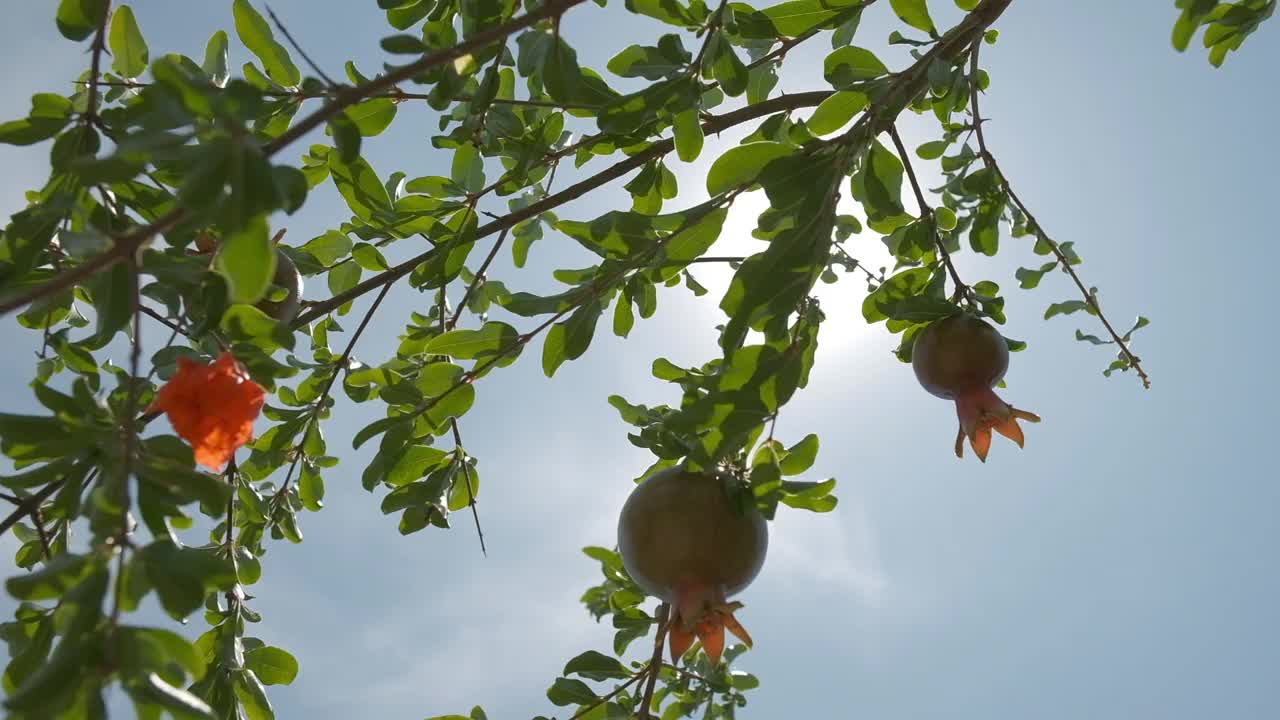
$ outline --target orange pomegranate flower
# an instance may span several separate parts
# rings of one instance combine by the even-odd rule
[[[230,352],[224,352],[211,364],[205,365],[184,357],[178,357],[178,371],[159,391],[148,412],[161,411],[167,415],[175,431],[192,445],[197,463],[216,471],[221,470],[232,458],[236,450],[252,440],[254,423],[265,402],[265,390],[252,380],[243,367]]]

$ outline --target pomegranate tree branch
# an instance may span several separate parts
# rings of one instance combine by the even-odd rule
[[[935,60],[955,58],[978,37],[1003,13],[1013,0],[983,0],[962,22],[953,28],[927,53],[905,71],[898,74],[878,101],[865,112],[863,121],[850,132],[849,137],[862,130],[877,132],[887,129],[903,108],[927,86],[927,70]],[[669,138],[657,142],[608,168],[557,193],[478,228],[475,235],[476,240],[510,228],[524,220],[574,200],[674,149],[674,141]],[[773,98],[707,119],[702,125],[704,133],[714,134],[743,123],[777,112],[815,106],[832,95],[833,91],[811,91]],[[434,256],[438,249],[434,248],[361,282],[348,290],[329,299],[312,305],[295,319],[293,326],[297,328],[384,284],[394,282]],[[556,152],[556,157],[567,155],[586,140]]]
[[[148,239],[175,227],[186,219],[186,211],[180,208],[163,216],[153,223],[143,226],[117,238],[112,248],[60,273],[45,283],[17,297],[0,302],[0,315],[4,315],[38,300],[68,289],[134,252]]]
[[[979,104],[980,89],[978,85],[979,53],[981,45],[981,38],[973,42],[970,58],[971,107],[973,124],[980,154],[986,166],[990,168],[1015,206],[1025,215],[1034,234],[1049,247],[1062,270],[1068,274],[1082,295],[1086,304],[1099,319],[1124,357],[1139,377],[1145,389],[1150,389],[1152,380],[1141,365],[1140,360],[1130,349],[1127,340],[1117,332],[1103,312],[1095,295],[1088,290],[1059,244],[1049,237],[1026,205],[1018,196],[987,146]]]
[[[929,219],[931,223],[933,240],[942,260],[952,279],[955,289],[956,296],[963,295],[968,289],[968,285],[962,281],[956,270],[950,254],[938,233],[936,223],[932,221],[933,211],[926,200],[910,159],[910,155],[904,145],[895,125],[891,124],[888,129],[891,138],[898,154],[902,161],[918,204],[921,219]]]
[[[648,667],[648,676],[643,697],[638,710],[637,720],[650,720],[651,705],[658,675],[662,666],[662,658],[664,642],[667,634],[670,616],[670,605],[664,601],[657,609],[657,630],[655,638],[653,654]]]
[[[596,104],[560,102],[549,100],[510,98],[496,98],[489,99],[490,104],[549,108],[564,110],[597,110],[602,107]],[[297,100],[326,99],[332,96],[332,91],[312,92],[303,89],[269,88],[258,90],[264,97],[283,98]],[[385,91],[365,96],[364,99],[390,99],[399,101],[416,100],[424,101],[431,99],[431,94],[425,93],[405,92],[396,86]],[[154,83],[131,80],[122,81],[99,81],[99,87],[146,88]],[[474,95],[460,94],[453,97],[453,101],[470,102],[474,100]],[[217,86],[209,85],[210,90],[224,90]],[[87,81],[76,80],[76,84],[88,85]]]
[[[420,59],[356,87],[341,88],[332,99],[262,148],[266,156],[273,155],[349,107],[379,93],[383,93],[431,68],[503,39],[544,19],[556,17],[586,0],[549,0],[545,5],[505,24],[475,34],[454,46],[425,55]],[[116,239],[112,249],[58,275],[46,283],[16,298],[0,302],[0,316],[37,300],[70,287],[135,251],[145,241],[178,225],[188,218],[187,210],[179,207],[153,222]]]
[[[475,234],[477,240],[512,228],[520,222],[570,202],[674,150],[674,140],[664,139],[592,176],[514,212],[509,213],[478,228]],[[349,289],[326,300],[312,304],[294,320],[293,327],[298,328],[364,294],[409,274],[419,265],[433,258],[439,249],[433,248],[361,282]],[[703,123],[704,132],[719,132],[734,126],[778,111],[818,105],[833,93],[829,91],[814,91],[778,97],[714,117]]]

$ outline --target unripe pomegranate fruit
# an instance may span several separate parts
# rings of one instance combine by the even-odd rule
[[[971,315],[961,314],[935,321],[918,334],[912,350],[912,366],[918,381],[929,392],[937,397],[955,400],[960,427],[955,446],[956,455],[963,458],[963,444],[966,437],[977,456],[984,462],[991,444],[993,429],[1023,447],[1024,436],[1017,419],[1039,422],[1040,418],[1035,414],[1014,408],[1003,401],[992,389],[1003,377],[1009,365],[1009,353],[1005,340],[997,330],[984,321]]]
[[[731,500],[723,477],[714,473],[693,472],[679,466],[654,474],[635,488],[623,506],[618,524],[618,546],[626,570],[644,591],[669,603],[671,610],[668,629],[673,662],[678,662],[697,637],[714,664],[719,662],[724,646],[726,628],[750,647],[751,637],[732,614],[742,603],[727,603],[727,599],[745,589],[762,569],[768,547],[768,523],[753,506],[742,512]]]
[[[284,289],[287,293],[286,297],[275,302],[265,299],[259,301],[255,306],[269,316],[280,322],[289,323],[295,318],[300,306],[303,289],[303,278],[295,263],[287,254],[276,249],[277,264],[272,283]]]

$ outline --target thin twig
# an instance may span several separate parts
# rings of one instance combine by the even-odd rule
[[[267,4],[266,8],[269,16],[278,29],[285,37],[290,44],[319,77],[324,80],[327,85],[331,87],[336,87],[337,85],[309,56],[294,38],[287,28],[280,20],[271,7]]]
[[[707,33],[697,55],[690,64],[689,73],[695,77],[700,76],[702,71],[702,62],[711,43],[717,34],[722,23],[722,17],[727,4],[727,0],[721,0],[705,28]]]
[[[105,0],[102,4],[102,16],[99,21],[95,34],[92,46],[90,77],[88,83],[88,96],[84,118],[91,123],[96,123],[99,97],[99,87],[101,60],[102,55],[105,50],[105,38],[107,22],[111,12],[110,0]]]
[[[122,505],[125,518],[118,537],[123,540],[128,534],[129,484],[133,470],[138,431],[138,423],[136,418],[138,397],[141,383],[139,378],[142,340],[141,335],[141,313],[140,275],[135,256],[131,254],[128,259],[130,274],[131,307],[133,319],[133,335],[129,358],[129,386],[122,420],[125,430],[121,473],[124,493]]]
[[[460,458],[467,491],[468,504],[470,508],[483,556],[487,557],[487,550],[476,504],[475,491],[469,466],[467,462],[467,454],[463,445],[459,424],[456,417],[450,417],[450,424],[455,446],[455,452],[460,453]],[[438,314],[440,331],[443,335],[451,325],[446,321],[447,307],[447,286],[442,285],[438,292]],[[468,208],[474,213],[474,204]],[[457,310],[461,312],[462,304]],[[495,250],[499,247],[495,244]]]
[[[616,688],[605,696],[600,697],[591,703],[580,708],[569,720],[578,720],[586,715],[599,706],[608,702],[648,675],[650,666],[646,665],[633,675],[624,683]]]
[[[65,479],[51,483],[32,495],[26,498],[6,517],[0,521],[0,536],[8,531],[15,523],[39,509],[42,503],[59,490],[64,483]]]
[[[157,321],[174,332],[183,336],[189,340],[194,341],[194,338],[184,329],[179,325],[147,306],[141,305],[139,308],[140,312]]]
[[[650,720],[650,709],[658,675],[662,665],[662,658],[664,642],[667,634],[670,616],[670,605],[665,602],[658,606],[657,615],[657,627],[652,658],[648,666],[649,670],[648,679],[640,706],[638,710],[637,720]]]
[[[1145,389],[1151,389],[1150,377],[1142,367],[1139,359],[1130,349],[1126,340],[1115,329],[1103,312],[1094,294],[1089,291],[1058,244],[1047,235],[1042,226],[1018,196],[986,144],[979,104],[980,89],[978,85],[979,53],[983,38],[978,38],[973,42],[970,57],[970,73],[972,117],[980,155],[1002,184],[1007,195],[1026,217],[1036,236],[1048,246],[1064,272],[1068,274],[1093,312],[1099,319],[1125,358],[1138,375]]]
[[[357,343],[393,285],[387,284],[381,290],[364,316],[335,365],[333,373],[326,382],[318,398],[312,408],[309,418],[302,431],[303,439],[294,450],[294,457],[280,489],[275,493],[274,498],[283,498],[289,487],[302,454],[301,447],[312,424],[318,421],[319,416],[328,400],[333,386],[339,375],[347,371],[351,356]]]
[[[943,262],[951,277],[955,287],[955,293],[957,297],[965,294],[970,287],[962,281],[955,267],[949,252],[945,246],[937,229],[936,222],[932,222],[933,209],[927,203],[911,162],[910,157],[898,132],[895,125],[891,124],[888,129],[891,138],[904,166],[918,204],[921,219],[929,219],[932,231],[933,240]]]
[[[122,608],[122,599],[124,588],[124,573],[126,556],[128,549],[127,545],[123,543],[118,543],[116,559],[117,563],[110,613],[110,624],[113,629],[119,625],[119,620]]]
[[[510,228],[504,228],[475,275],[472,282],[468,286],[461,300],[447,324],[447,329],[450,330],[454,328],[471,297],[477,288],[485,279],[487,271],[506,240]]]
[[[226,510],[226,524],[224,532],[224,545],[230,557],[234,557],[234,531],[236,523],[235,510],[238,491],[238,466],[233,455],[224,471],[224,477],[230,489]]]
[[[46,529],[44,525],[42,513],[38,507],[31,514],[32,521],[39,538],[45,559],[48,560],[52,559],[52,555],[51,544]]]

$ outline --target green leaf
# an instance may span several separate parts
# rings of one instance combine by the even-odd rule
[[[119,74],[126,78],[136,78],[146,70],[149,59],[149,51],[145,40],[136,22],[132,9],[127,5],[121,5],[116,10],[112,19],[108,39],[109,45],[113,58],[112,67]]]
[[[372,167],[364,158],[357,157],[346,163],[336,153],[329,153],[328,164],[332,179],[353,213],[358,217],[368,222],[373,221],[377,212],[391,213],[393,209],[385,186]]]
[[[384,272],[390,267],[386,259],[378,248],[370,244],[361,242],[355,245],[352,250],[352,258],[361,268],[374,272]]]
[[[843,127],[858,113],[863,111],[869,103],[867,96],[863,93],[855,91],[838,91],[827,98],[816,108],[813,114],[806,123],[810,131],[818,135],[824,135],[835,132]]]
[[[922,159],[931,160],[941,157],[946,151],[949,146],[949,142],[942,140],[927,142],[919,146],[916,151],[917,155]]]
[[[451,178],[457,184],[472,193],[478,192],[485,187],[485,178],[483,160],[477,148],[473,143],[466,142],[456,148],[453,158],[451,172]]]
[[[1038,286],[1042,279],[1043,275],[1057,267],[1057,261],[1043,264],[1039,269],[1027,268],[1018,268],[1015,273],[1015,277],[1020,281],[1020,287],[1024,289],[1032,289]]]
[[[926,268],[912,268],[899,273],[889,278],[864,300],[862,308],[864,317],[869,324],[888,319],[887,311],[892,311],[893,307],[906,298],[918,296],[928,287],[933,272]]]
[[[392,54],[418,55],[426,52],[430,49],[416,36],[408,34],[398,34],[381,38],[380,47],[386,52]]]
[[[786,456],[779,464],[779,469],[783,475],[797,475],[803,473],[811,467],[817,455],[819,447],[819,437],[815,434],[809,434],[798,443],[787,450]]]
[[[547,691],[547,698],[556,706],[579,705],[587,704],[597,700],[598,696],[583,681],[559,677]]]
[[[214,720],[213,710],[208,704],[189,691],[171,685],[157,674],[153,672],[147,674],[139,684],[130,688],[136,694],[165,709],[177,720],[192,720],[203,719]]]
[[[567,320],[554,325],[548,333],[544,343],[542,362],[545,375],[551,377],[563,362],[576,359],[585,353],[593,337],[597,321],[604,310],[599,300],[594,300],[579,307]]]
[[[861,202],[867,214],[868,222],[876,230],[878,223],[903,216],[905,212],[901,198],[904,171],[904,167],[897,155],[883,146],[879,141],[874,141],[852,180],[850,193]]]
[[[245,227],[224,237],[215,260],[215,266],[220,274],[226,279],[229,295],[233,302],[252,304],[262,298],[270,286],[275,273],[277,257],[271,240],[266,215],[258,215],[250,220]]]
[[[16,145],[29,145],[46,140],[55,136],[67,125],[71,118],[72,108],[71,101],[60,95],[49,93],[43,93],[32,96],[32,108],[28,117],[22,119],[0,123],[0,143]]]
[[[350,119],[359,132],[361,136],[368,137],[379,135],[389,127],[396,117],[398,105],[390,98],[373,98],[349,108],[345,111],[345,115]]]
[[[836,497],[829,495],[836,485],[835,479],[829,479],[820,483],[783,481],[781,502],[792,508],[807,510],[820,513],[828,512],[834,509],[838,502]]]
[[[908,24],[931,35],[936,34],[936,29],[929,13],[926,0],[891,0],[891,6],[898,17]]]
[[[562,672],[565,676],[577,674],[592,680],[601,681],[611,679],[621,679],[631,677],[633,673],[626,668],[620,661],[613,657],[594,650],[590,650],[582,653],[569,661]]]
[[[743,144],[731,148],[715,160],[707,174],[707,191],[710,196],[715,196],[741,186],[753,183],[770,163],[778,159],[792,154],[794,149],[780,142],[762,141]]]
[[[294,334],[287,325],[277,321],[255,306],[244,304],[233,304],[224,313],[219,323],[219,328],[231,341],[252,343],[268,353],[280,348],[292,349],[295,341]]]
[[[197,648],[185,638],[174,632],[158,628],[122,627],[120,633],[134,643],[146,643],[158,649],[161,656],[182,666],[193,678],[198,679],[203,676],[206,670],[206,664]]]
[[[748,70],[730,43],[722,33],[716,32],[709,41],[703,65],[709,65],[711,77],[718,81],[722,90],[728,95],[736,97],[746,91],[749,83]]]
[[[218,30],[211,36],[206,46],[202,69],[210,78],[213,84],[220,87],[225,86],[230,74],[229,67],[229,39],[226,31]]]
[[[133,317],[134,277],[126,263],[116,263],[110,269],[91,280],[97,320],[95,339],[97,343],[104,345],[119,331],[129,325]]]
[[[359,160],[362,142],[362,134],[350,115],[344,112],[335,115],[328,121],[327,132],[334,138],[337,160],[342,163],[351,164]]]
[[[699,117],[697,107],[676,114],[673,120],[674,141],[678,157],[685,162],[693,162],[700,154],[704,141],[704,136]]]
[[[15,598],[27,601],[49,600],[58,598],[75,585],[94,567],[90,556],[64,554],[56,557],[38,571],[6,579],[5,586],[9,594]]]
[[[1085,302],[1081,300],[1070,300],[1065,302],[1051,304],[1046,310],[1044,314],[1044,319],[1047,320],[1058,315],[1067,315],[1082,311],[1092,313],[1090,306]]]
[[[244,666],[248,669],[253,671],[264,685],[288,685],[292,683],[298,672],[298,662],[290,653],[277,647],[267,646],[262,646],[246,651],[244,658]]]
[[[658,47],[649,47],[637,45],[631,45],[613,57],[607,65],[609,71],[622,77],[641,77],[648,80],[659,80],[681,69],[690,61],[691,57],[682,46],[678,35],[663,35]]]
[[[630,298],[623,294],[618,297],[615,307],[613,322],[613,332],[619,337],[627,337],[634,325],[635,320],[632,306]]]
[[[888,73],[888,69],[871,51],[854,46],[840,48],[828,55],[824,63],[824,76],[829,83],[838,89],[842,89],[856,82],[874,79]]]
[[[274,711],[262,684],[254,672],[248,669],[238,672],[234,691],[236,697],[240,702],[240,706],[248,720],[275,720]]]
[[[447,502],[448,509],[455,512],[470,506],[479,495],[480,485],[480,475],[473,461],[468,463],[459,462],[455,463],[458,467],[454,474],[452,484],[448,491]]]
[[[106,21],[105,16],[109,6],[108,0],[60,0],[56,16],[56,23],[59,30],[64,37],[73,41],[81,41],[94,34],[99,24]]]
[[[690,28],[700,23],[701,19],[678,0],[626,0],[625,6],[630,12],[649,16],[668,24],[678,26]],[[707,14],[704,5],[702,15]]]
[[[267,22],[247,0],[233,0],[233,12],[237,34],[245,46],[258,57],[270,78],[277,83],[286,87],[296,87],[301,81],[300,72],[291,59],[287,50],[275,40],[273,33]]]
[[[299,248],[314,256],[318,262],[325,266],[332,265],[350,253],[353,247],[353,243],[348,235],[335,230],[329,230],[325,234],[318,236]]]
[[[386,477],[386,482],[395,487],[404,486],[422,479],[431,471],[443,465],[450,455],[446,452],[427,445],[412,445],[405,450]]]
[[[821,0],[794,0],[769,6],[761,12],[768,19],[777,33],[787,37],[798,37],[815,29],[832,27],[843,19],[851,17],[855,19],[860,16],[861,8],[851,6],[852,4],[844,1],[832,2]]]
[[[219,556],[208,550],[186,547],[179,547],[169,540],[161,540],[148,545],[140,551],[146,570],[147,577],[158,593],[161,605],[170,616],[176,619],[182,619],[202,606],[207,591],[230,588],[236,581],[236,573],[229,559]]]
[[[934,217],[938,230],[944,232],[949,232],[955,229],[958,223],[958,219],[955,214],[951,209],[944,206],[939,206],[933,210]]]
[[[439,354],[461,359],[474,359],[508,350],[517,345],[520,337],[515,328],[505,322],[488,322],[479,330],[462,329],[450,331],[429,340],[423,349],[425,354]]]

